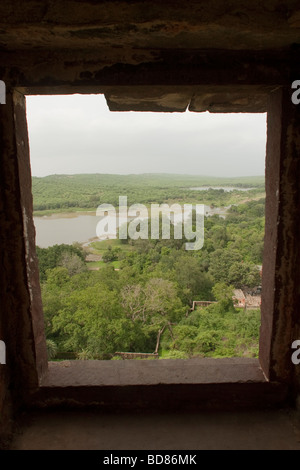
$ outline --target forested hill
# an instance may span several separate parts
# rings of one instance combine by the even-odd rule
[[[234,289],[244,289],[247,295],[260,290],[264,237],[265,191],[263,178],[242,178],[228,179],[156,174],[152,175],[56,175],[43,178],[33,178],[33,195],[36,208],[62,212],[83,209],[95,210],[100,203],[113,203],[117,208],[119,195],[128,195],[128,203],[204,203],[215,207],[232,205],[227,211],[225,218],[214,215],[205,218],[204,244],[201,250],[185,250],[185,237],[175,238],[171,229],[169,239],[114,239],[92,242],[89,246],[69,245],[56,245],[45,248],[37,248],[47,343],[49,358],[64,359],[66,354],[78,359],[120,360],[119,352],[154,353],[163,359],[184,359],[198,357],[257,357],[260,322],[260,309],[236,308],[233,299]],[[191,190],[202,186],[219,188],[229,186],[248,190],[227,191],[223,189]],[[203,309],[193,309],[194,300],[213,302]],[[97,258],[90,261],[87,254]]]
[[[195,191],[190,188],[204,186],[232,186],[242,188],[254,188],[251,192],[253,197],[256,191],[258,195],[264,192],[264,176],[247,177],[225,178],[191,175],[161,174],[138,174],[124,175],[102,174],[78,174],[76,175],[52,175],[44,177],[32,177],[32,184],[34,211],[46,211],[95,210],[99,204],[108,203],[118,206],[118,199],[120,195],[128,197],[128,204],[139,203],[145,204],[166,202],[191,203],[216,204],[221,206],[243,201],[245,194],[233,192],[225,193],[221,190]]]

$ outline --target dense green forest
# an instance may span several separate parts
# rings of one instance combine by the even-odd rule
[[[158,352],[159,358],[220,357],[241,356],[256,357],[258,353],[258,342],[260,322],[260,311],[235,308],[232,297],[234,289],[256,289],[261,283],[259,268],[262,264],[265,207],[263,178],[258,178],[254,181],[246,178],[236,181],[228,178],[227,185],[256,188],[245,192],[226,192],[222,190],[201,191],[201,200],[211,197],[210,205],[228,206],[232,200],[237,201],[229,209],[225,219],[216,215],[205,217],[205,235],[203,249],[196,251],[186,251],[184,246],[185,240],[140,240],[114,240],[98,241],[83,249],[80,245],[58,245],[47,248],[36,248],[38,253],[46,332],[50,358],[60,358],[65,353],[73,353],[75,358],[118,359],[116,351],[150,353]],[[225,186],[224,180],[217,179],[213,181],[203,178],[175,176],[172,184],[170,175],[127,176],[111,175],[111,181],[106,175],[95,175],[95,180],[88,175],[85,186],[85,175],[77,175],[82,184],[62,184],[62,192],[58,189],[60,179],[65,182],[69,177],[56,176],[36,179],[33,183],[35,207],[41,209],[43,196],[37,196],[39,184],[48,186],[47,209],[52,209],[60,199],[62,206],[65,197],[81,208],[92,203],[92,195],[96,204],[104,202],[117,204],[114,199],[121,193],[136,198],[130,202],[142,203],[179,201],[188,202],[190,198],[200,197],[190,187],[213,184]],[[194,300],[214,302],[207,307],[193,310],[192,305]],[[99,259],[93,262],[86,262],[87,253],[98,255]],[[98,183],[100,176],[106,181],[102,186]]]
[[[203,204],[219,206],[225,206],[243,201],[245,197],[244,192],[227,192],[211,189],[207,191],[196,191],[189,188],[205,186],[233,186],[241,188],[253,188],[250,192],[250,197],[264,194],[264,177],[219,178],[184,175],[153,174],[127,175],[84,174],[78,175],[53,175],[45,177],[32,177],[32,186],[34,209],[36,215],[59,211],[72,211],[81,209],[95,211],[99,204],[109,203],[117,207],[119,200],[119,196],[127,195],[129,205],[139,203],[148,205],[152,203],[194,203],[198,202]]]

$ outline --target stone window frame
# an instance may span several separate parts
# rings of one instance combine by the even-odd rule
[[[288,317],[289,312],[283,312],[282,301],[286,297],[288,288],[278,289],[289,273],[289,268],[284,271],[284,263],[289,264],[289,260],[284,260],[284,254],[279,247],[279,243],[290,229],[292,224],[285,225],[283,212],[286,203],[287,181],[286,166],[283,161],[285,157],[289,123],[294,119],[290,103],[290,90],[286,87],[280,87],[268,93],[267,119],[266,186],[266,222],[265,243],[263,267],[262,318],[259,355],[258,361],[238,360],[218,360],[202,362],[200,366],[204,374],[194,380],[189,377],[186,383],[182,376],[162,382],[160,376],[138,382],[126,379],[121,383],[114,382],[108,383],[102,380],[94,382],[84,375],[83,371],[87,364],[94,366],[93,361],[83,361],[75,375],[72,366],[63,371],[55,367],[48,367],[44,330],[42,305],[35,246],[35,231],[33,221],[30,165],[25,100],[27,94],[94,93],[105,93],[105,90],[91,87],[86,92],[84,87],[79,86],[71,91],[61,90],[51,87],[30,90],[18,88],[13,91],[13,99],[15,134],[19,175],[20,199],[22,207],[27,279],[30,296],[32,321],[35,347],[35,366],[39,383],[38,387],[32,387],[31,399],[35,402],[56,400],[58,396],[67,401],[87,403],[97,401],[101,395],[101,403],[116,404],[127,407],[132,401],[134,396],[143,392],[144,402],[150,405],[149,390],[154,397],[158,386],[164,390],[169,404],[178,403],[179,394],[195,398],[203,395],[208,399],[202,402],[207,406],[207,401],[214,397],[216,404],[221,390],[224,396],[229,393],[228,402],[232,403],[231,395],[233,391],[236,395],[235,405],[240,402],[250,404],[263,403],[262,396],[267,397],[267,402],[280,401],[287,397],[292,375],[289,344],[292,328],[290,319],[284,340],[281,342],[282,324]],[[207,370],[213,365],[215,372],[222,368],[223,372],[213,380]],[[291,207],[292,213],[297,214],[295,204]],[[97,367],[101,367],[101,361],[97,361]],[[221,398],[222,407],[225,401]],[[236,373],[237,365],[240,372]],[[288,154],[287,159],[293,158]],[[204,379],[208,374],[209,380]]]

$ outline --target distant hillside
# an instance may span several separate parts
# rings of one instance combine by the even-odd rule
[[[129,204],[138,203],[149,204],[154,202],[159,203],[168,202],[189,203],[209,203],[213,201],[221,205],[225,205],[231,202],[232,198],[239,199],[245,198],[245,192],[236,194],[213,190],[203,192],[190,190],[191,187],[212,186],[232,186],[242,188],[254,188],[251,193],[264,193],[264,176],[224,178],[206,176],[165,174],[139,174],[123,175],[101,174],[80,174],[76,175],[52,175],[44,177],[32,177],[32,186],[34,205],[34,211],[50,211],[95,210],[99,204],[110,203],[117,206],[119,195],[127,195]]]

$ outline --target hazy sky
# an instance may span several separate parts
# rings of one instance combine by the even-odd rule
[[[104,95],[70,95],[66,96],[26,96],[32,176],[44,176],[52,174],[101,173],[127,174],[136,173],[169,173],[220,176],[248,176],[263,175],[265,170],[266,130],[266,114],[218,114],[186,112],[182,113],[163,113],[109,112]]]

